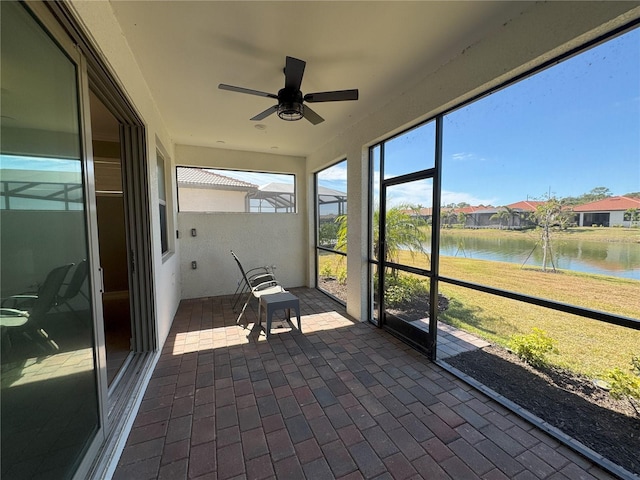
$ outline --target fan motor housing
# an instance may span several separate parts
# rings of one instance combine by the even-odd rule
[[[304,115],[303,98],[301,91],[284,88],[278,91],[278,106],[277,113],[280,118],[289,121],[293,121],[301,119]]]

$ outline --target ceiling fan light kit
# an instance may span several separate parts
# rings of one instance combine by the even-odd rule
[[[278,105],[277,111],[277,115],[282,119],[288,121],[296,121],[301,119],[304,115],[304,107],[302,103],[294,102],[283,102]]]
[[[309,107],[304,105],[303,102],[314,103],[338,101],[358,100],[358,89],[311,93],[303,95],[300,89],[306,62],[292,57],[287,56],[284,70],[285,76],[285,87],[279,91],[277,95],[260,91],[224,84],[219,84],[219,89],[276,99],[278,103],[251,118],[252,121],[259,121],[274,113],[280,118],[287,121],[297,121],[304,117],[315,126],[325,120]]]

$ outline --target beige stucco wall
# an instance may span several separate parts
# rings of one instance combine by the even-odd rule
[[[179,212],[178,217],[178,228],[180,232],[182,297],[189,298],[229,294],[234,293],[239,277],[239,271],[230,254],[232,248],[246,268],[265,265],[276,265],[276,277],[285,287],[308,286],[306,247],[308,240],[307,209],[305,163],[303,158],[297,157],[183,145],[175,145],[176,164],[213,168],[228,168],[273,173],[295,174],[297,197],[297,211],[303,213],[199,213]],[[190,233],[192,228],[196,228],[197,236],[193,238]],[[195,270],[191,268],[191,261],[196,261],[198,266]]]
[[[247,191],[242,191],[222,190],[210,188],[193,188],[180,186],[179,191],[179,207],[181,212],[245,212]]]

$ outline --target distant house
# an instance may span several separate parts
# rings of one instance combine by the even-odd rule
[[[496,207],[489,205],[486,206],[482,205],[472,206],[456,209],[457,213],[462,213],[466,216],[465,222],[465,226],[474,228],[483,227],[488,227],[496,224],[490,219],[497,211]]]
[[[414,217],[418,217],[427,222],[430,223],[432,219],[433,212],[432,208],[428,207],[421,207],[423,208],[404,210],[401,212]]]
[[[249,196],[258,191],[258,186],[253,184],[198,168],[177,167],[178,192],[179,210],[186,212],[250,212]]]
[[[527,200],[525,201],[519,201],[505,206],[513,212],[512,226],[518,228],[531,226],[536,223],[532,220],[532,215],[536,210],[538,206],[546,203],[542,201]]]
[[[579,215],[578,222],[578,226],[631,226],[632,219],[630,215],[624,213],[630,209],[636,209],[640,210],[640,199],[636,198],[620,196],[609,197],[596,201],[574,207],[573,211]]]
[[[480,205],[476,206],[471,206],[451,208],[444,208],[442,211],[442,221],[443,225],[450,225],[463,223],[465,227],[474,228],[490,227],[491,226],[498,225],[498,223],[491,220],[491,217],[497,212],[496,208],[490,205]]]

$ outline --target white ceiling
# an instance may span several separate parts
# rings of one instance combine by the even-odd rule
[[[296,1],[275,2],[217,1],[192,1],[139,2],[111,0],[111,5],[143,73],[172,138],[177,143],[305,156],[313,152],[349,126],[374,112],[424,77],[530,6],[531,2],[464,2],[390,1],[324,2]],[[286,122],[273,115],[259,122],[251,122],[250,118],[274,104],[272,99],[220,90],[217,84],[225,83],[276,94],[284,85],[283,67],[286,55],[305,60],[307,64],[301,88],[303,93],[358,88],[360,93],[359,101],[314,104],[312,108],[326,120],[315,126],[305,120]],[[263,129],[255,128],[257,123],[264,125]]]

